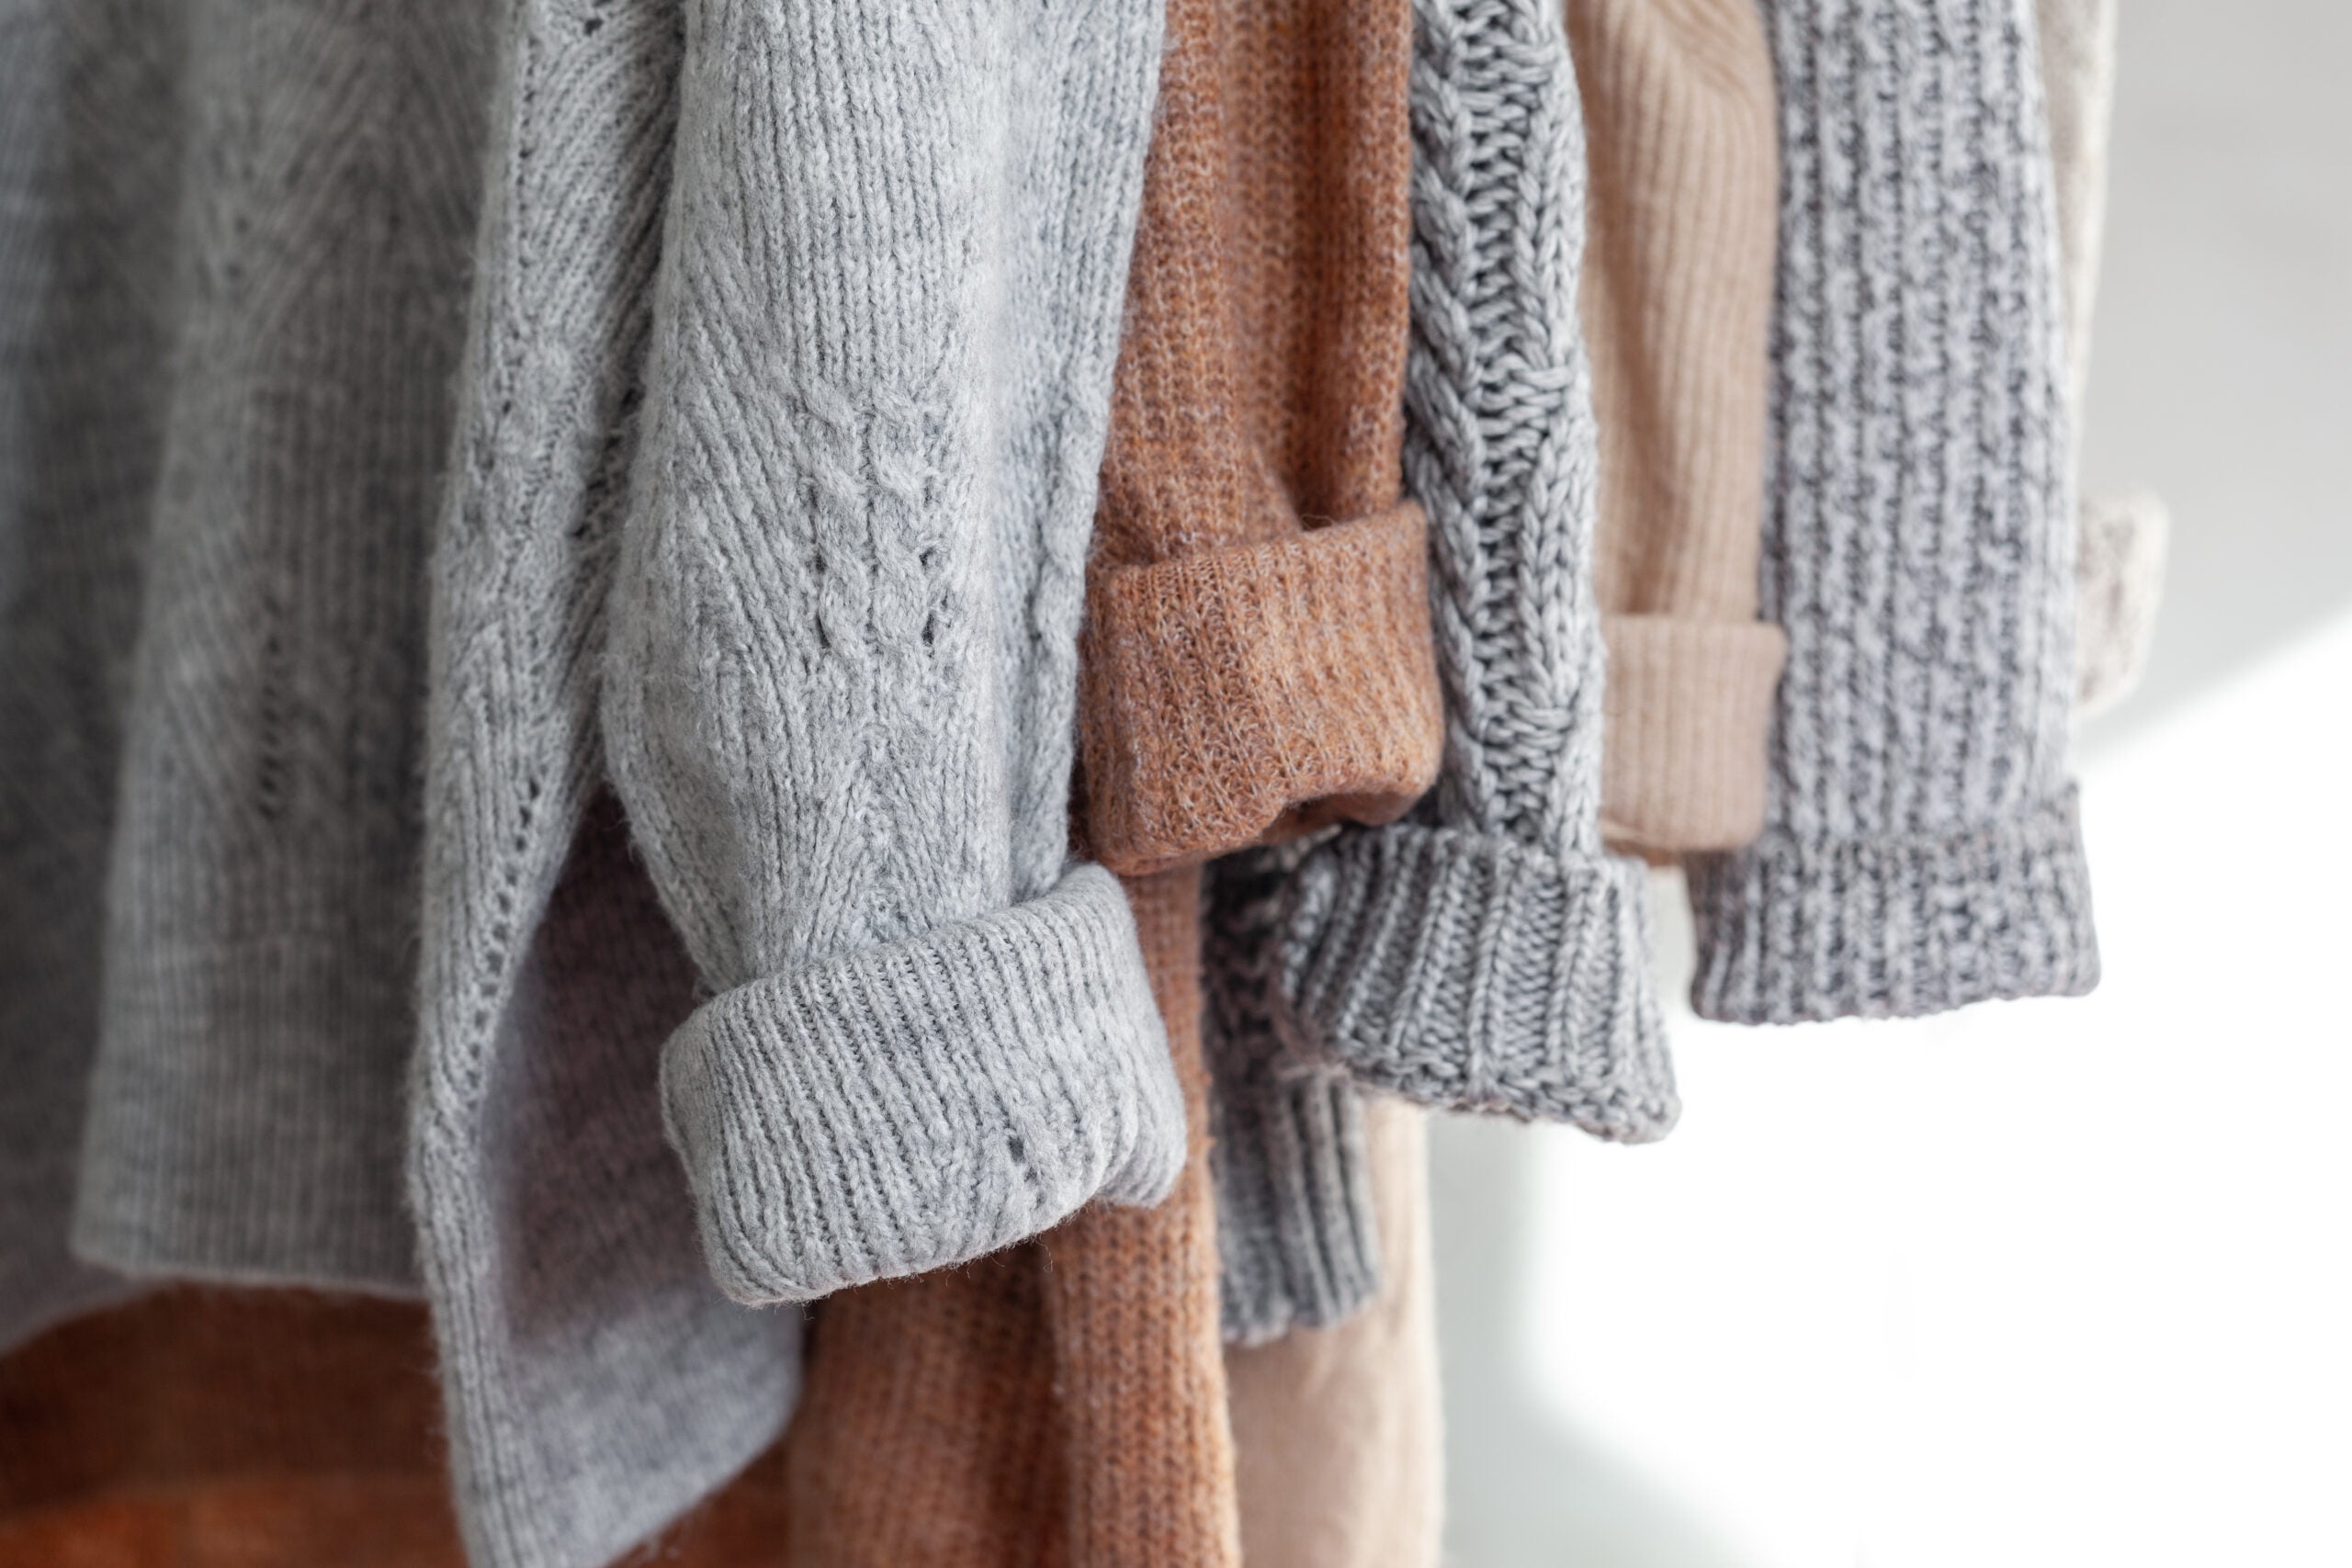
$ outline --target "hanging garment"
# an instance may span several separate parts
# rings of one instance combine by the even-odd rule
[[[1781,112],[1782,186],[1762,602],[1790,637],[1773,729],[1774,784],[1764,837],[1744,852],[1699,863],[1692,880],[1700,961],[1692,998],[1702,1015],[1741,1022],[1932,1013],[1991,998],[2082,993],[2096,984],[2098,963],[2066,745],[2074,681],[2075,537],[2048,159],[2027,0],[1775,0],[1767,7]]]

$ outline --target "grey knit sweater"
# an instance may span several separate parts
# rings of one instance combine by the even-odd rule
[[[1560,15],[1547,0],[1426,0],[1417,9],[1414,332],[1407,383],[1406,482],[1430,517],[1433,608],[1447,708],[1447,753],[1437,790],[1410,821],[1340,833],[1307,857],[1293,884],[1278,985],[1299,1040],[1343,1063],[1363,1081],[1427,1103],[1566,1121],[1610,1138],[1652,1139],[1671,1126],[1678,1106],[1648,972],[1645,891],[1640,863],[1603,852],[1598,819],[1602,644],[1590,577],[1597,441],[1575,299],[1583,233],[1583,130]]]
[[[495,163],[514,172],[485,216],[457,488],[435,570],[424,1030],[413,1165],[469,1539],[480,1561],[515,1568],[601,1562],[710,1489],[775,1436],[795,1390],[797,1318],[729,1303],[802,1299],[842,1284],[960,1261],[1053,1222],[1090,1196],[1156,1198],[1182,1159],[1182,1111],[1124,902],[1106,873],[1065,866],[1077,614],[1159,51],[1156,6],[918,9],[699,0],[684,7],[608,8],[600,30],[561,12],[514,37]],[[599,733],[649,879],[590,829],[547,903],[595,776]],[[648,85],[627,114],[539,84],[611,82]],[[659,897],[705,986],[698,1007],[650,906]],[[656,1065],[682,1183],[653,1113]]]
[[[1639,863],[1605,853],[1598,826],[1602,655],[1590,570],[1598,438],[1576,305],[1585,185],[1582,121],[1560,13],[1545,0],[1417,0],[1410,108],[1415,142],[1412,331],[1407,384],[1406,485],[1430,519],[1433,607],[1449,728],[1439,789],[1407,822],[1229,858],[1212,872],[1205,1040],[1213,1068],[1226,1334],[1246,1343],[1337,1321],[1366,1303],[1378,1287],[1377,1232],[1364,1162],[1361,1093],[1376,1088],[1433,1105],[1572,1122],[1601,1136],[1637,1141],[1664,1135],[1679,1110],[1649,976],[1645,874]]]
[[[2075,526],[2067,474],[2064,347],[2050,175],[2030,0],[1772,0],[1767,7],[1781,102],[1783,179],[1762,601],[1791,639],[1771,739],[1773,777],[1767,832],[1750,850],[1700,863],[1692,877],[1700,958],[1693,1001],[1702,1015],[1745,1022],[1929,1013],[1991,998],[2082,993],[2097,982],[2098,955],[2066,749],[2074,673]]]
[[[0,1341],[121,1292],[131,1274],[427,1292],[441,1340],[461,1516],[476,1560],[503,1565],[600,1563],[689,1505],[774,1436],[796,1386],[797,1316],[741,1307],[966,1258],[1050,1223],[1091,1197],[1155,1198],[1182,1161],[1181,1108],[1123,900],[1104,873],[1065,863],[1075,623],[1158,54],[1157,6],[829,7],[799,0],[519,0],[514,5],[37,0],[0,14]]]

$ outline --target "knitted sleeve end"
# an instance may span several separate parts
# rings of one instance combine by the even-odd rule
[[[1713,622],[1650,615],[1612,615],[1603,622],[1607,651],[1601,829],[1612,847],[1659,858],[1741,847],[1763,831],[1767,806],[1768,736],[1775,692],[1786,653],[1786,634],[1768,622]]]
[[[1090,848],[1112,869],[1131,875],[1191,863],[1330,820],[1393,821],[1432,784],[1441,757],[1442,718],[1430,626],[1424,523],[1419,506],[1410,504],[1277,541],[1205,551],[1146,565],[1097,570],[1081,649],[1082,756]]]
[[[1374,832],[1344,833],[1317,850],[1299,872],[1285,939],[1281,989],[1301,1038],[1344,1062],[1360,1079],[1423,1104],[1570,1122],[1601,1138],[1637,1143],[1664,1136],[1679,1111],[1649,972],[1645,868],[1622,857],[1539,853],[1505,838],[1400,823]]]
[[[1228,1343],[1259,1345],[1297,1329],[1332,1326],[1370,1304],[1380,1282],[1378,1218],[1365,1160],[1362,1095],[1344,1077],[1329,1070],[1286,1074],[1263,1062],[1239,1077],[1220,1076],[1212,1105],[1212,1165],[1218,1204],[1223,1331]]]
[[[964,1262],[1041,1232],[1092,1199],[1152,1205],[1171,1190],[1186,1155],[1183,1106],[1126,901],[1116,882],[1099,866],[1080,865],[1046,896],[1011,909],[729,989],[704,1004],[667,1043],[661,1076],[666,1121],[689,1178],[707,1258],[722,1291],[747,1305],[808,1300],[848,1287]]]
[[[1777,831],[1738,854],[1694,861],[1690,878],[1699,946],[1692,1006],[1703,1017],[1742,1023],[1789,1023],[1849,1017],[1918,1017],[1991,999],[2085,994],[2098,983],[2098,962],[2075,790],[2069,784],[2059,795],[1989,825],[1952,833],[1856,840],[1808,840]]]

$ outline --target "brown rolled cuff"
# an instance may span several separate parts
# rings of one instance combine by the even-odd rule
[[[1377,513],[1272,542],[1214,549],[1148,565],[1095,569],[1081,645],[1081,751],[1090,852],[1120,875],[1136,875],[1200,861],[1342,818],[1374,824],[1396,818],[1433,784],[1442,747],[1442,711],[1431,643],[1423,514],[1407,502]]]
[[[1736,849],[1754,840],[1764,828],[1768,768],[1767,740],[1775,691],[1786,653],[1786,635],[1770,622],[1716,622],[1649,615],[1604,616],[1607,656],[1601,828],[1611,848],[1664,861],[1690,852]]]

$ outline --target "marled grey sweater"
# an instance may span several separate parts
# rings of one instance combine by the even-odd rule
[[[2096,983],[2098,964],[2073,785],[2066,773],[2075,583],[2057,249],[2030,0],[1769,0],[1781,111],[1783,182],[1761,604],[1791,639],[1771,739],[1773,773],[1767,832],[1751,849],[1700,863],[1692,875],[1700,953],[1693,1001],[1702,1015],[1745,1022],[1930,1013],[1992,998],[2081,993]]]
[[[1065,865],[1075,620],[1158,55],[1156,5],[844,7],[805,0],[519,0],[503,6],[33,0],[0,23],[0,978],[7,1142],[0,1147],[0,1334],[13,1337],[145,1276],[427,1290],[440,1336],[461,1517],[476,1560],[502,1565],[601,1563],[691,1504],[774,1436],[796,1387],[797,1317],[739,1306],[961,1259],[1048,1224],[1090,1197],[1154,1198],[1182,1160],[1181,1109],[1123,900],[1099,869]]]

